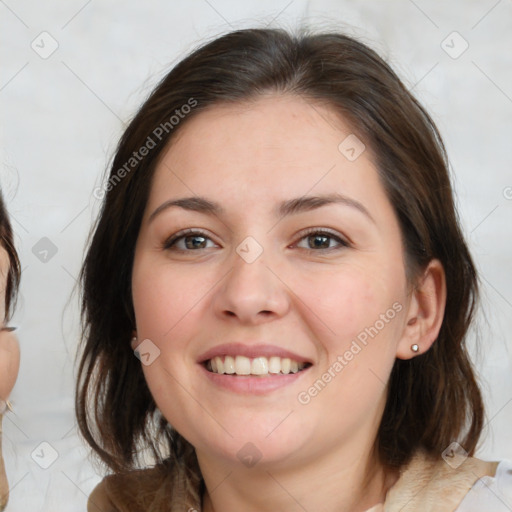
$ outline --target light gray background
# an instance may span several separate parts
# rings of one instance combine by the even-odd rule
[[[23,268],[21,296],[13,324],[18,325],[22,354],[21,372],[12,399],[16,411],[4,419],[4,451],[12,490],[9,511],[84,511],[87,496],[100,478],[76,432],[73,409],[74,363],[78,333],[77,299],[71,297],[83,255],[84,245],[99,204],[91,193],[99,184],[123,127],[159,78],[180,58],[202,41],[235,28],[270,25],[291,28],[301,25],[340,29],[362,38],[386,57],[432,113],[447,143],[463,225],[482,278],[485,315],[480,316],[481,349],[476,360],[485,391],[488,419],[485,440],[478,454],[484,458],[512,458],[512,341],[512,247],[510,223],[512,216],[512,129],[511,0],[431,1],[266,0],[262,1],[209,0],[136,2],[132,0],[46,1],[0,0],[0,97],[2,116],[0,180],[12,218]],[[32,249],[46,236],[58,251],[42,262]],[[47,56],[52,44],[59,44],[53,55]],[[458,57],[466,42],[470,47]],[[39,466],[53,462],[47,470]]]

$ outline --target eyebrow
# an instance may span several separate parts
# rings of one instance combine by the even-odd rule
[[[327,205],[334,204],[340,204],[351,207],[362,213],[370,220],[374,223],[376,222],[364,205],[354,199],[338,193],[310,196],[304,196],[284,201],[278,205],[274,212],[276,216],[284,217],[290,215],[314,210]],[[179,207],[186,210],[212,215],[219,216],[226,212],[220,204],[202,197],[195,196],[166,201],[156,208],[150,216],[147,222],[150,222],[160,213],[172,207]]]

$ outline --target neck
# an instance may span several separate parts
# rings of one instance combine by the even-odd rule
[[[384,503],[387,491],[397,479],[397,473],[386,471],[372,450],[364,456],[345,449],[344,453],[339,452],[326,454],[323,460],[305,461],[284,467],[273,466],[246,468],[241,469],[239,465],[219,467],[199,461],[207,489],[203,501],[203,512],[233,512],[241,510],[249,512],[263,512],[279,510],[318,510],[321,502],[323,512],[363,512],[380,503]]]

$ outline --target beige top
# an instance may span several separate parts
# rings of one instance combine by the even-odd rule
[[[487,462],[474,458],[466,458],[458,468],[453,468],[442,459],[434,460],[419,452],[402,471],[398,480],[388,492],[385,503],[373,507],[366,512],[454,512],[476,481],[483,476],[494,476],[498,462]],[[98,485],[90,496],[88,506],[88,512],[185,512],[191,510],[200,512],[199,479],[194,485],[184,475],[184,470],[174,472],[156,467],[149,469],[134,471],[124,475],[112,475],[107,477]]]

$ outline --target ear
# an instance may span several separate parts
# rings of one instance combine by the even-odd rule
[[[135,350],[139,343],[138,340],[137,336],[137,332],[135,330],[132,332],[132,336],[130,344],[133,351],[134,350]]]
[[[406,318],[406,324],[397,348],[396,357],[400,359],[408,359],[427,351],[437,338],[443,321],[446,302],[446,283],[444,269],[439,260],[433,259],[428,265],[412,291]],[[416,353],[410,348],[414,345],[418,345],[419,349]]]

